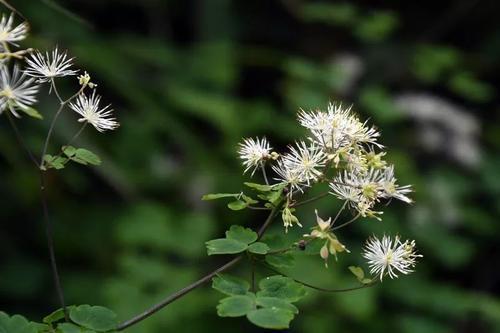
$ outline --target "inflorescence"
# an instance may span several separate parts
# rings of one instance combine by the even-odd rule
[[[329,104],[327,110],[306,111],[302,110],[298,113],[298,123],[308,130],[306,138],[288,147],[288,151],[282,154],[273,151],[266,138],[246,138],[240,145],[238,153],[246,172],[251,171],[252,177],[258,169],[262,169],[265,176],[265,167],[269,164],[275,175],[271,178],[276,182],[270,186],[281,186],[287,190],[286,202],[282,211],[282,218],[286,230],[294,225],[302,226],[297,217],[293,214],[297,196],[304,193],[315,184],[327,183],[329,187],[329,194],[341,200],[344,204],[342,210],[346,207],[354,213],[355,217],[368,217],[380,220],[383,213],[379,203],[390,202],[393,198],[409,204],[413,202],[408,195],[413,191],[410,185],[399,185],[394,173],[394,166],[384,160],[385,153],[384,146],[378,142],[381,134],[377,129],[360,120],[350,107],[346,108],[339,104]],[[398,235],[393,241],[388,236],[384,236],[381,242],[375,237],[368,241],[364,257],[369,260],[372,274],[378,274],[381,280],[386,275],[392,278],[397,276],[396,272],[408,274],[420,255],[415,254],[415,241],[401,242]],[[303,236],[313,239],[320,239],[325,242],[319,253],[323,259],[327,260],[330,254],[335,256],[339,252],[348,252],[347,248],[341,243],[333,232],[335,220],[323,220],[317,215],[317,225],[312,232]]]

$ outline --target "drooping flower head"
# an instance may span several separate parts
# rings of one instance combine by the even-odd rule
[[[112,115],[113,110],[108,105],[102,108],[99,105],[101,97],[96,94],[94,90],[90,96],[83,94],[79,95],[75,103],[69,103],[70,108],[82,116],[83,117],[77,120],[80,122],[87,122],[94,126],[99,132],[103,132],[107,130],[113,130],[119,127],[119,124]]]
[[[19,117],[16,111],[16,108],[26,109],[37,102],[36,96],[38,92],[39,88],[34,79],[26,77],[26,75],[20,71],[16,64],[11,73],[7,65],[0,68],[0,113],[4,112],[7,108],[14,116]]]
[[[38,82],[48,82],[57,77],[62,77],[72,75],[74,75],[79,71],[75,70],[71,70],[72,62],[73,58],[68,58],[66,52],[59,52],[57,46],[50,55],[47,51],[44,56],[41,52],[37,51],[28,58],[26,60],[28,66],[24,72],[28,75],[37,79]]]
[[[245,168],[244,173],[245,173],[252,169],[252,177],[255,172],[257,168],[261,167],[271,156],[271,149],[270,145],[265,137],[263,138],[247,138],[242,141],[239,145],[238,153],[241,160],[243,160],[243,165]]]
[[[340,242],[335,234],[331,231],[332,221],[330,217],[326,220],[322,219],[318,214],[317,210],[315,210],[317,226],[312,228],[311,234],[306,234],[303,236],[313,239],[317,239],[324,240],[324,244],[320,250],[320,254],[321,258],[325,260],[325,266],[328,267],[328,259],[330,254],[337,258],[337,253],[344,252],[344,251],[350,253],[350,251]]]
[[[17,46],[16,42],[20,41],[26,38],[29,28],[28,23],[24,22],[20,24],[13,28],[14,20],[14,13],[10,13],[12,14],[7,18],[6,14],[2,14],[0,21],[0,43],[9,43],[13,45]]]
[[[422,255],[416,253],[415,245],[415,241],[406,240],[405,242],[401,242],[399,236],[397,236],[393,239],[384,235],[381,241],[375,235],[369,239],[366,244],[363,253],[363,257],[368,260],[368,264],[370,268],[371,273],[379,276],[379,278],[382,282],[384,276],[388,275],[391,278],[397,278],[399,274],[408,274],[412,272],[418,257],[422,257]]]

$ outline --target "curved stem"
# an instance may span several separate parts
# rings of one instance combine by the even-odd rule
[[[32,152],[28,147],[21,134],[11,114],[7,110],[6,114],[10,124],[13,129],[15,133],[16,138],[21,146],[24,148],[27,153],[31,161],[34,163],[37,168],[39,168],[39,165],[35,157]]]
[[[360,213],[358,213],[355,217],[348,221],[338,226],[334,227],[333,227],[329,230],[335,231],[333,230],[337,230],[350,224],[356,220],[360,217]]]
[[[329,193],[330,192],[326,192],[321,194],[305,200],[291,205],[290,207],[297,207],[313,202],[322,198],[328,195]]]
[[[53,89],[55,93],[56,96],[61,104],[65,103],[64,102],[61,96],[62,95],[60,95],[55,83],[54,78],[52,78],[51,81],[51,89],[49,89],[49,90]]]
[[[269,181],[268,180],[267,175],[264,164],[261,164],[261,168],[264,180],[265,180],[266,185],[269,185]]]
[[[69,146],[79,137],[86,127],[88,123],[89,122],[85,122],[75,135],[71,138],[65,146]],[[64,152],[61,148],[61,153],[60,151],[58,155],[56,155],[56,158],[60,157]]]
[[[40,161],[39,166],[40,164],[40,168],[43,167],[44,163],[44,156],[46,155],[48,147],[51,137],[53,131],[58,118],[64,108],[65,104],[61,104],[55,114],[51,122],[47,135],[45,139]]]
[[[376,285],[377,281],[366,284],[364,284],[360,286],[347,288],[335,289],[319,287],[294,278],[282,273],[279,271],[273,268],[268,265],[265,265],[266,268],[272,271],[277,274],[288,277],[295,281],[296,282],[305,286],[312,289],[324,292],[333,293],[346,292],[367,288]]]
[[[118,325],[115,331],[121,331],[137,323],[138,323],[152,315],[171,303],[187,294],[193,290],[207,282],[216,275],[230,268],[239,262],[243,257],[243,255],[239,255],[220,267],[191,284],[170,295],[158,303],[136,316]],[[260,238],[270,224],[279,209],[280,205],[279,203],[270,213],[258,233],[259,237]]]
[[[86,86],[87,85],[82,85],[82,87],[78,90],[79,91],[67,99],[61,102],[61,103],[52,120],[45,140],[40,163],[40,168],[43,167],[44,157],[47,152],[48,147],[51,137],[53,131],[56,123],[59,116],[63,110],[65,105],[71,101],[73,99],[82,93]],[[57,89],[55,84],[53,80],[52,81],[55,90],[56,89]],[[60,97],[58,98],[61,100]]]

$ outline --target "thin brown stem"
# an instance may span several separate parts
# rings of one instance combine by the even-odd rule
[[[240,261],[243,257],[243,255],[239,255],[220,267],[191,284],[168,296],[164,299],[138,315],[118,325],[115,331],[121,331],[149,317],[163,308],[192,291],[193,290],[207,282],[216,275],[232,267]],[[275,216],[277,211],[279,210],[280,205],[277,205],[270,213],[258,233],[260,238],[267,228]]]
[[[258,231],[257,233],[258,235],[257,241],[261,239],[265,232],[272,222],[278,211],[281,206],[281,200],[272,210],[268,216],[268,217],[261,227]]]
[[[53,278],[60,304],[63,309],[66,321],[70,320],[69,319],[65,303],[63,290],[58,269],[55,254],[52,225],[51,221],[49,217],[48,206],[46,194],[46,185],[44,175],[44,171],[39,170],[40,174],[40,190],[42,207],[45,224],[45,228],[47,243]]]
[[[240,261],[244,257],[241,255],[236,257],[222,266],[193,283],[172,294],[160,302],[154,305],[140,314],[122,323],[117,326],[116,331],[121,331],[149,317],[155,313],[171,303],[187,294],[191,291],[202,285],[207,282],[213,277],[218,274],[230,268]]]
[[[52,134],[59,116],[63,110],[65,105],[82,92],[86,85],[82,85],[78,92],[66,100],[61,103],[52,120],[45,140],[39,164],[38,166],[40,178],[40,194],[44,218],[47,243],[48,247],[52,273],[58,298],[64,313],[66,321],[69,321],[69,318],[64,298],[64,294],[58,269],[55,253],[55,248],[54,244],[52,223],[49,216],[48,205],[46,193],[46,188],[44,164],[44,156],[46,155],[50,140]],[[52,81],[55,90],[56,89],[54,81]]]

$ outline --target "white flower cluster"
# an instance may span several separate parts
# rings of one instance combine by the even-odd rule
[[[80,115],[79,122],[86,122],[92,125],[100,132],[116,129],[119,125],[112,113],[110,106],[100,107],[101,97],[95,94],[95,89],[90,95],[86,95],[84,91],[86,87],[93,89],[96,85],[90,81],[90,76],[86,73],[78,77],[80,89],[76,95],[67,100],[63,101],[56,90],[55,79],[63,77],[76,75],[79,71],[72,68],[74,59],[68,57],[66,52],[61,52],[57,47],[51,52],[43,53],[29,49],[14,52],[9,49],[13,46],[18,47],[17,42],[24,40],[28,33],[28,24],[24,22],[16,26],[14,24],[15,15],[11,14],[8,18],[4,14],[0,20],[0,76],[0,114],[6,111],[11,112],[14,116],[19,117],[19,111],[25,112],[37,102],[37,94],[42,83],[50,83],[50,91],[55,91],[62,104],[69,103],[71,109]],[[22,70],[18,64],[9,64],[10,59],[22,59],[28,53],[32,54],[26,58],[26,68]],[[74,98],[78,98],[74,104],[69,101]]]
[[[338,253],[349,251],[334,232],[361,217],[372,217],[380,220],[381,211],[376,211],[376,203],[397,199],[406,203],[413,203],[408,196],[412,191],[410,185],[398,185],[394,172],[394,166],[384,160],[384,147],[377,141],[381,135],[378,130],[359,120],[350,108],[345,108],[338,104],[329,104],[326,111],[299,111],[298,122],[309,131],[306,138],[288,147],[288,151],[282,154],[274,152],[266,139],[246,139],[240,144],[239,155],[246,172],[252,169],[252,177],[257,169],[262,169],[264,180],[268,183],[265,169],[267,165],[274,171],[276,184],[266,184],[278,189],[284,188],[286,195],[282,209],[282,219],[286,231],[294,225],[303,226],[294,213],[299,204],[312,201],[314,197],[297,203],[296,196],[303,193],[309,188],[318,183],[327,183],[330,191],[322,195],[329,194],[345,202],[335,218],[325,220],[319,217],[316,210],[316,226],[311,228],[311,232],[303,235],[307,241],[317,241],[323,244],[319,253],[327,267],[328,259],[332,254],[336,258]],[[402,242],[398,236],[393,239],[385,235],[381,241],[375,237],[368,240],[362,256],[369,261],[370,273],[376,275],[381,282],[386,274],[391,278],[411,273],[418,257],[423,257],[416,253],[414,240]],[[354,217],[348,221],[341,224],[335,224],[345,207],[354,211]],[[358,279],[364,284],[373,284],[374,280],[364,278],[364,274],[356,270]]]
[[[307,139],[289,147],[289,151],[281,155],[273,152],[266,139],[246,139],[240,146],[239,154],[245,168],[245,172],[253,168],[252,175],[258,167],[262,167],[268,162],[274,162],[272,169],[276,175],[274,179],[282,184],[286,184],[290,200],[297,192],[302,192],[313,184],[319,182],[326,182],[330,184],[331,194],[348,203],[349,207],[359,212],[361,216],[378,217],[381,212],[373,210],[376,203],[384,199],[398,199],[407,203],[412,203],[411,199],[407,196],[411,191],[411,186],[399,186],[394,175],[394,167],[386,163],[383,159],[385,152],[381,151],[384,147],[376,141],[381,135],[376,129],[359,120],[350,108],[344,108],[339,104],[329,104],[327,111],[300,111],[298,115],[298,122],[309,131]]]

